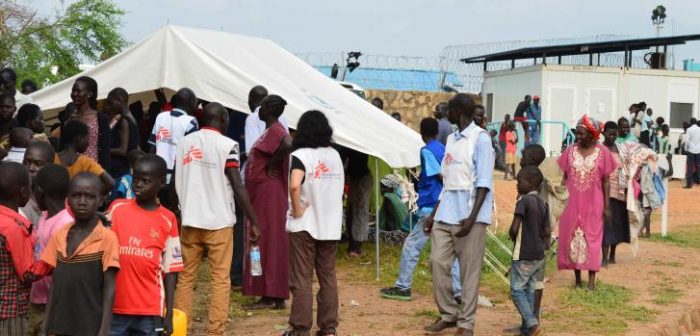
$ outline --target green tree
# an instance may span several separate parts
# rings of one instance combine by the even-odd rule
[[[31,8],[22,0],[1,0],[0,5],[0,65],[14,67],[20,80],[32,79],[41,86],[57,82],[78,73],[80,62],[97,62],[118,54],[128,43],[119,32],[124,11],[111,0],[78,0],[63,8],[57,10],[54,15],[43,17],[36,10]]]

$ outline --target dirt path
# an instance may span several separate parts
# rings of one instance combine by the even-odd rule
[[[647,318],[626,321],[628,335],[649,335],[652,331],[665,329],[664,324],[677,318],[688,305],[700,303],[700,268],[696,265],[700,257],[700,249],[676,246],[672,244],[642,240],[638,256],[633,256],[630,246],[621,246],[618,250],[618,263],[602,270],[598,277],[603,283],[623,287],[630,291],[631,305],[651,315]],[[340,269],[338,275],[340,294],[340,335],[425,335],[421,328],[435,319],[437,311],[430,293],[414,294],[414,300],[409,302],[386,300],[379,297],[378,290],[387,284],[360,282],[352,275]],[[572,272],[549,272],[543,307],[543,324],[547,335],[589,335],[587,323],[562,297],[570,288],[573,281]],[[670,190],[670,232],[700,231],[700,188],[686,190],[680,189],[680,183],[672,182]],[[492,308],[478,308],[475,335],[506,335],[503,330],[519,324],[519,316],[507,297],[507,293],[496,294],[496,305]],[[287,325],[288,310],[279,312],[257,312],[250,316],[234,317],[231,322],[230,335],[280,335]],[[500,182],[496,184],[499,221],[502,229],[510,222],[514,197],[514,182]],[[659,232],[658,214],[651,229]],[[373,265],[366,265],[367,272],[374,272]],[[606,323],[606,318],[601,318],[594,323]],[[453,334],[451,330],[443,335]]]

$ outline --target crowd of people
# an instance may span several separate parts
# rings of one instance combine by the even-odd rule
[[[98,83],[88,76],[75,79],[68,104],[48,133],[41,107],[27,102],[17,108],[16,77],[10,68],[0,72],[0,212],[0,335],[116,335],[172,333],[174,309],[180,309],[192,322],[192,305],[199,265],[207,261],[211,286],[206,333],[219,336],[226,332],[231,288],[240,288],[244,294],[258,299],[246,309],[284,309],[292,296],[288,335],[309,335],[313,327],[313,273],[318,279],[316,335],[337,335],[339,308],[335,263],[339,241],[346,236],[349,256],[359,256],[370,233],[370,197],[373,189],[369,155],[338,146],[332,142],[333,129],[322,112],[312,110],[303,114],[291,132],[284,117],[286,100],[258,85],[249,91],[249,115],[238,114],[218,103],[202,101],[189,88],[181,88],[167,101],[161,90],[144,115],[142,103],[129,104],[129,93],[121,88],[112,88],[103,104],[97,102]],[[575,140],[557,160],[569,198],[558,222],[553,220],[552,186],[539,169],[547,154],[538,143],[541,112],[538,97],[527,96],[517,107],[514,120],[522,123],[527,138],[516,173],[517,134],[508,114],[499,132],[487,130],[485,109],[466,94],[456,94],[447,102],[436,105],[434,117],[421,120],[420,170],[416,183],[418,220],[404,239],[398,278],[393,286],[379,290],[381,297],[411,301],[412,276],[423,248],[429,241],[434,298],[441,317],[424,329],[432,333],[456,327],[455,335],[473,335],[487,231],[492,221],[494,170],[503,154],[506,174],[517,180],[518,198],[509,235],[515,244],[510,272],[511,296],[523,319],[518,334],[539,335],[546,255],[554,232],[558,232],[557,262],[559,270],[574,270],[576,286],[583,286],[581,271],[588,271],[588,289],[594,290],[597,271],[614,262],[617,244],[631,242],[634,232],[649,231],[650,212],[661,205],[666,194],[659,181],[671,174],[672,167],[657,163],[658,154],[670,154],[668,127],[660,117],[652,123],[652,110],[635,103],[628,116],[602,124],[585,115],[574,128]],[[700,126],[692,119],[679,143],[688,158],[688,187],[699,180]],[[387,208],[386,226],[399,227],[407,216]],[[402,183],[388,177],[381,180],[385,188],[395,189]],[[381,110],[383,102],[376,98],[371,102]]]
[[[321,285],[317,322],[319,335],[335,335],[339,320],[337,283],[335,277],[335,256],[342,229],[346,157],[342,158],[332,141],[333,130],[323,112],[309,111],[302,115],[292,139],[283,116],[286,100],[258,85],[249,92],[250,115],[244,119],[218,103],[200,101],[192,90],[183,87],[167,103],[163,97],[149,106],[149,114],[144,116],[141,103],[129,105],[128,91],[115,87],[100,106],[97,102],[97,84],[91,77],[78,77],[71,91],[71,102],[59,115],[59,122],[46,133],[42,108],[30,103],[18,107],[14,82],[0,89],[0,230],[0,280],[2,295],[0,306],[0,335],[151,335],[172,333],[174,309],[180,309],[192,322],[192,303],[198,267],[205,259],[209,265],[211,291],[206,334],[221,335],[226,331],[231,287],[242,286],[243,294],[260,298],[247,309],[283,309],[290,294],[294,297],[287,335],[309,335],[312,325],[312,286],[314,269]],[[244,243],[234,249],[236,237],[245,235]],[[259,259],[242,257],[255,249]],[[243,152],[236,138],[245,143]],[[151,128],[145,138],[143,128]]]

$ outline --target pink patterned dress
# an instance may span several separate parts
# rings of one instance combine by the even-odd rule
[[[94,120],[85,124],[88,126],[89,134],[89,143],[87,148],[83,155],[87,156],[91,158],[96,161],[100,160],[99,159],[98,150],[98,141],[99,133],[98,120],[96,117]]]
[[[603,186],[604,178],[608,177],[616,169],[617,165],[611,152],[602,145],[598,144],[591,155],[583,158],[578,149],[578,145],[573,145],[567,148],[558,160],[558,165],[567,177],[566,187],[569,193],[569,197],[565,208],[560,218],[559,229],[559,243],[557,255],[559,270],[578,270],[599,271],[601,266],[605,196]]]

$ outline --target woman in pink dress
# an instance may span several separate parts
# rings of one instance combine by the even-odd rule
[[[97,102],[98,88],[97,83],[92,77],[82,76],[75,81],[71,91],[71,98],[77,109],[76,118],[88,126],[89,136],[88,146],[84,154],[96,161],[105,169],[109,169],[110,165],[110,157],[111,145],[109,121],[109,117],[103,113],[97,111]]]
[[[266,130],[254,144],[245,168],[245,184],[254,210],[258,218],[260,235],[259,244],[262,268],[262,275],[253,277],[250,273],[250,259],[246,258],[243,289],[245,295],[262,297],[249,309],[285,309],[285,300],[289,298],[289,246],[286,225],[288,205],[288,157],[291,147],[291,139],[286,130],[278,120],[284,110],[287,101],[276,95],[269,95],[262,100],[259,112],[260,119],[266,123]],[[251,250],[246,246],[246,252]]]
[[[558,159],[558,165],[564,173],[562,184],[566,186],[569,193],[567,204],[560,218],[559,230],[558,263],[558,270],[575,270],[576,286],[582,287],[581,270],[587,270],[589,274],[588,288],[592,291],[595,287],[595,277],[601,266],[601,260],[604,218],[609,218],[609,176],[616,167],[616,163],[610,151],[604,146],[597,143],[600,136],[600,123],[585,115],[577,124],[576,133],[576,143],[567,148]]]

